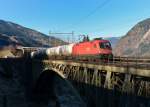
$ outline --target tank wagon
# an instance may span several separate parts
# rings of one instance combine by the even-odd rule
[[[31,57],[38,58],[53,58],[64,59],[62,58],[68,59],[72,58],[77,59],[100,59],[109,58],[111,59],[113,57],[111,45],[109,41],[108,40],[100,39],[95,39],[91,41],[85,41],[73,44],[71,44],[60,46],[49,48],[34,52],[31,53]]]

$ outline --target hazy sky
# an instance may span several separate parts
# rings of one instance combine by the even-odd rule
[[[14,22],[22,25],[42,32],[46,34],[50,31],[55,32],[69,32],[74,31],[76,35],[81,34],[88,34],[93,36],[91,37],[96,37],[101,36],[105,37],[116,36],[122,36],[138,22],[145,19],[150,17],[150,0],[0,0],[0,19],[1,19]]]

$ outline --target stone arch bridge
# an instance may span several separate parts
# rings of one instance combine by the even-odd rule
[[[36,106],[43,107],[43,103],[44,104],[48,105],[48,101],[45,103],[49,94],[52,99],[58,99],[50,102],[56,102],[50,105],[64,106],[69,105],[67,106],[81,107],[85,106],[92,107],[126,107],[134,106],[139,107],[150,107],[150,74],[149,61],[147,65],[137,64],[141,62],[136,62],[136,64],[121,61],[117,64],[111,63],[101,63],[97,62],[97,63],[78,61],[64,60],[43,60],[27,58],[8,58],[6,59],[0,59],[0,74],[1,78],[0,87],[0,91],[1,95],[0,104],[1,107],[13,106],[13,104],[16,106],[23,106],[19,104],[27,104]],[[53,93],[54,92],[57,96],[60,95],[60,97],[56,97]],[[61,95],[65,92],[65,97]],[[54,77],[59,77],[59,79],[55,79]],[[54,86],[58,88],[53,89]],[[17,100],[20,102],[16,104]],[[35,91],[31,91],[32,88]],[[13,103],[15,99],[15,104]],[[59,102],[59,105],[56,103]],[[58,86],[58,84],[62,84]],[[41,100],[46,99],[43,101]],[[50,91],[47,90],[50,89]],[[69,94],[72,93],[72,95]]]

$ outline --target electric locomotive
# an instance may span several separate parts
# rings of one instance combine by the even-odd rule
[[[79,60],[86,59],[111,59],[113,58],[112,49],[110,42],[108,40],[100,39],[102,38],[97,38],[91,41],[90,42],[88,38],[84,39],[84,41],[77,43],[70,44],[66,45],[59,46],[45,49],[35,52],[32,52],[31,55],[32,57],[37,58],[41,57],[48,58],[57,58],[61,59],[65,58],[66,59],[70,58],[75,59],[81,59]]]

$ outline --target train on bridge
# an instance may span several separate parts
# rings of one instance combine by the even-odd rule
[[[110,43],[108,40],[106,40],[99,38],[97,38],[91,41],[88,40],[90,39],[84,39],[82,42],[69,44],[68,45],[64,45],[50,48],[44,49],[34,52],[31,53],[31,57],[36,58],[60,58],[58,59],[63,58],[70,58],[87,59],[109,59],[107,58],[111,59],[113,57],[111,44]]]

